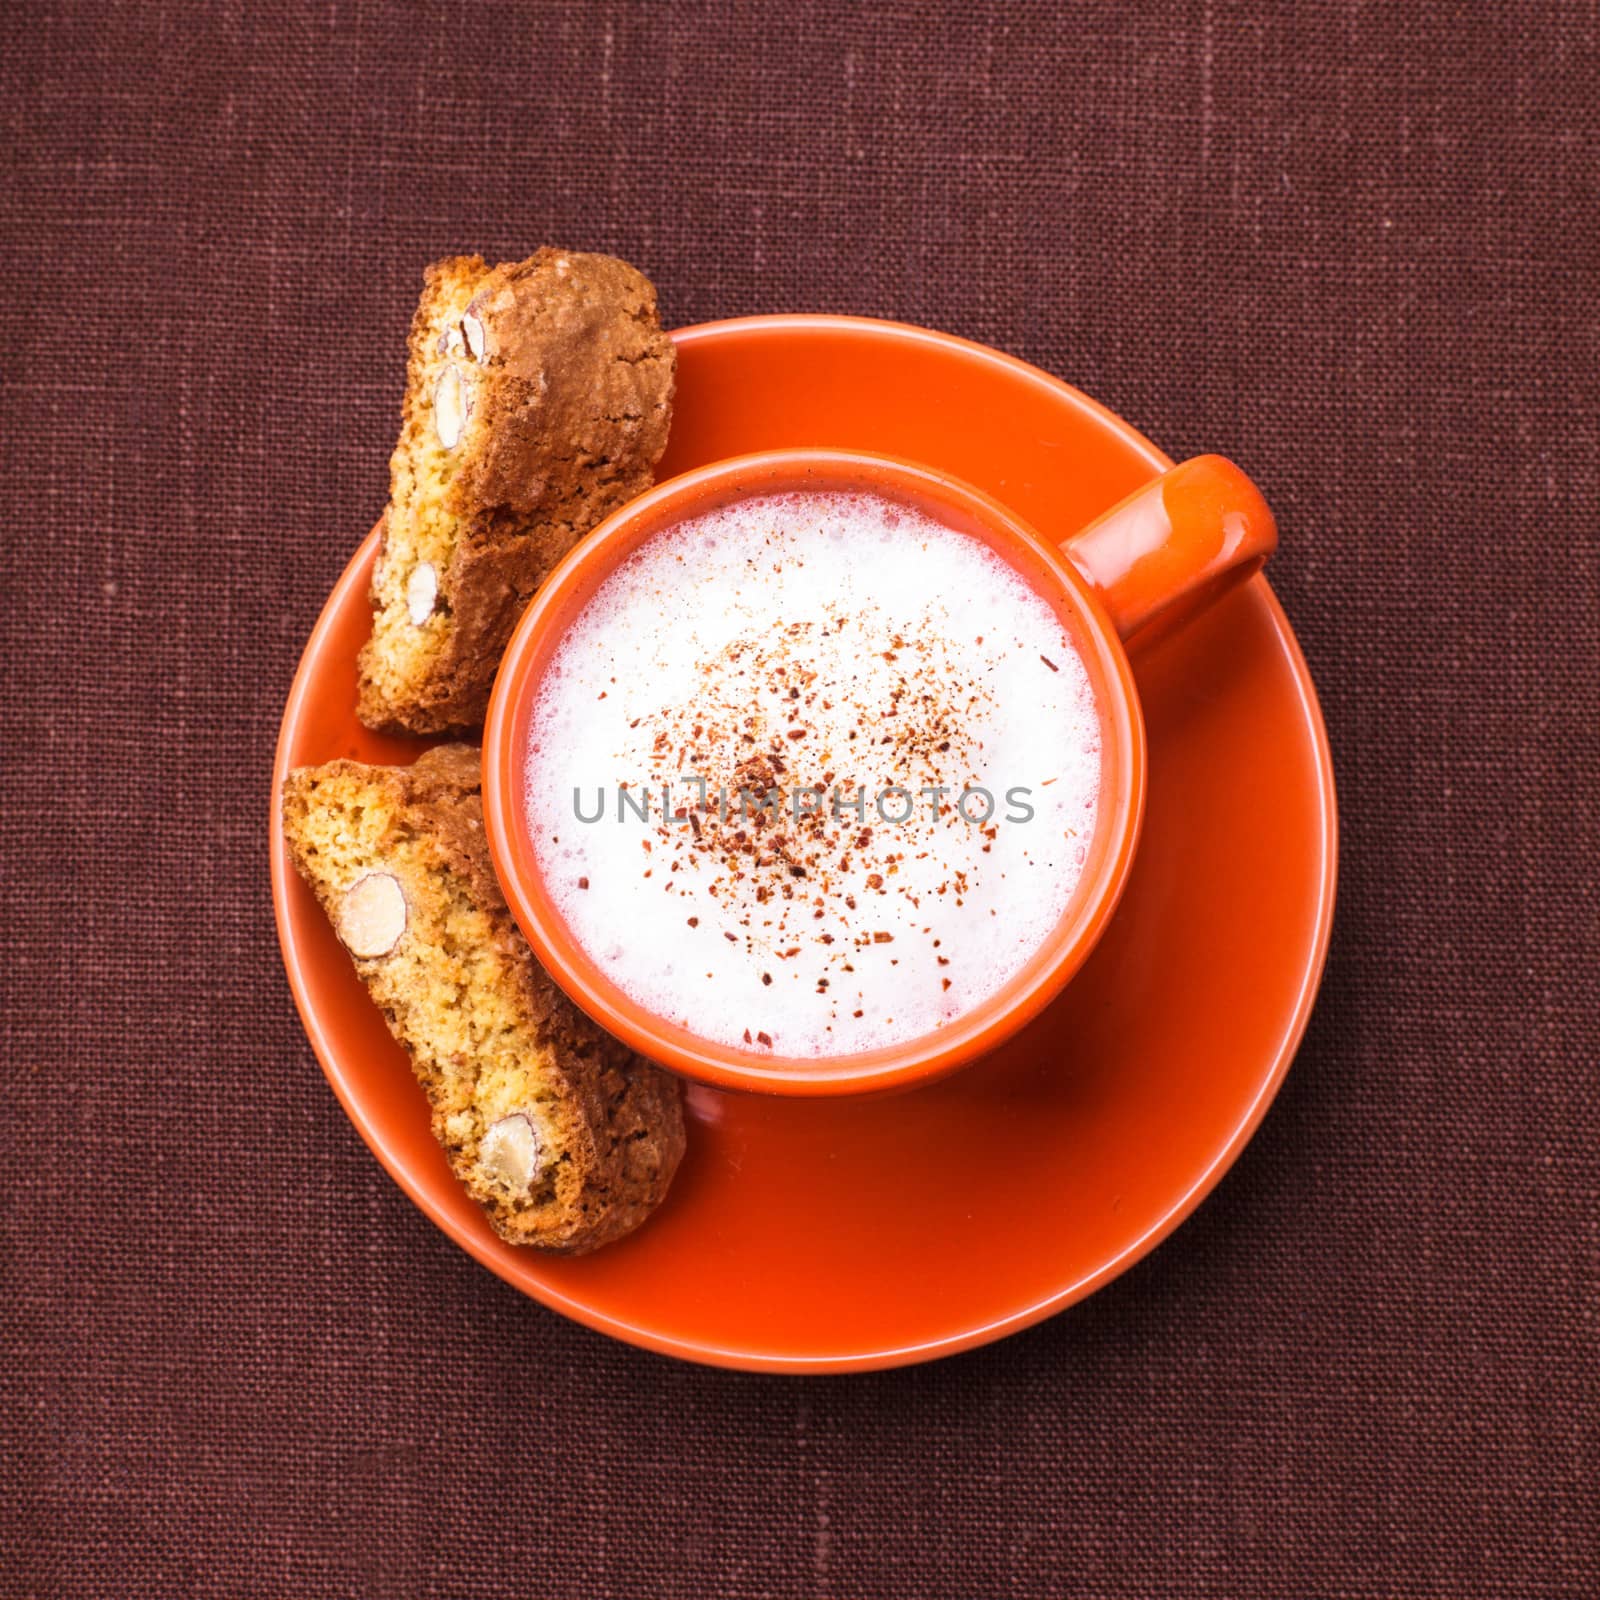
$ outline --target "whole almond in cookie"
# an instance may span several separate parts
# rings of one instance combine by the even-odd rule
[[[390,873],[372,872],[361,876],[345,890],[339,905],[336,928],[341,940],[355,957],[368,959],[381,957],[393,950],[407,928],[407,909],[404,894],[397,879]]]
[[[528,1189],[538,1176],[541,1164],[540,1141],[532,1120],[525,1113],[515,1113],[492,1124],[485,1132],[480,1143],[480,1163],[489,1174],[519,1191]]]

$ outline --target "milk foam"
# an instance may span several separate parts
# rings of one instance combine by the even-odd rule
[[[658,533],[608,578],[572,625],[539,689],[528,750],[528,821],[546,883],[577,941],[636,1002],[708,1039],[763,1055],[833,1056],[903,1041],[935,1031],[992,995],[1028,960],[1059,919],[1079,879],[1095,820],[1100,773],[1099,725],[1084,665],[1051,607],[983,543],[910,509],[867,494],[820,493],[748,499]],[[886,823],[873,802],[886,784],[912,791],[913,819]],[[963,786],[986,787],[996,808],[986,821],[980,794],[955,807]],[[781,814],[759,805],[776,788]],[[942,783],[943,799],[916,793]],[[889,795],[890,818],[907,806]]]

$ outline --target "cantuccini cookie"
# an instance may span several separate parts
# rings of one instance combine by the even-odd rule
[[[659,326],[654,288],[639,271],[613,258],[546,248],[524,261],[490,267],[479,257],[454,257],[429,266],[411,332],[401,435],[391,461],[391,491],[372,588],[375,628],[360,658],[360,717],[373,728],[426,734],[481,726],[494,674],[516,620],[540,581],[584,533],[650,484],[670,426],[676,367],[674,347]]]
[[[492,869],[481,814],[479,751],[470,745],[448,745],[426,753],[410,768],[375,767],[344,759],[291,773],[284,788],[283,826],[295,865],[317,895],[396,1038],[404,1045],[432,1107],[433,1128],[455,1172],[505,1239],[572,1254],[591,1250],[636,1229],[663,1199],[685,1146],[679,1083],[607,1034],[575,1007],[540,967],[510,914]]]

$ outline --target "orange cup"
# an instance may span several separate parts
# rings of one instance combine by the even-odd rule
[[[511,909],[542,963],[578,1005],[630,1046],[684,1076],[720,1087],[808,1097],[905,1088],[958,1068],[998,1046],[1038,1013],[1082,966],[1115,911],[1133,863],[1144,812],[1146,773],[1145,729],[1127,652],[1169,632],[1259,569],[1276,544],[1275,520],[1258,490],[1238,468],[1213,455],[1186,461],[1144,487],[1058,546],[1046,540],[999,502],[958,480],[923,466],[880,456],[824,449],[793,449],[731,458],[682,475],[635,499],[586,537],[546,580],[520,621],[498,672],[484,735],[484,815],[492,856]],[[739,499],[795,490],[865,492],[917,507],[944,524],[982,539],[1052,605],[1085,664],[1101,723],[1101,785],[1097,818],[1080,881],[1059,922],[1024,966],[992,997],[937,1030],[893,1046],[820,1059],[749,1054],[712,1041],[650,1012],[628,996],[582,948],[561,917],[542,878],[526,819],[526,749],[538,686],[568,628],[608,576],[649,538],[673,525]]]

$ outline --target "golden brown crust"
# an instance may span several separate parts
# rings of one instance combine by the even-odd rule
[[[435,1130],[458,1176],[509,1241],[572,1253],[594,1249],[636,1228],[662,1200],[685,1147],[679,1082],[627,1049],[578,1010],[541,969],[509,913],[492,868],[482,823],[478,750],[452,744],[426,753],[410,768],[373,767],[345,759],[291,773],[284,789],[283,822],[292,857],[338,928],[347,890],[375,872],[393,876],[404,891],[406,929],[381,955],[352,958],[429,1096]],[[483,1142],[493,1127],[523,1117],[536,1132],[541,1169],[532,1184],[512,1185],[495,1171]]]
[[[496,668],[516,620],[543,578],[583,534],[649,485],[666,441],[675,381],[675,349],[659,326],[654,289],[641,273],[613,258],[546,248],[525,261],[489,268],[479,257],[453,257],[429,267],[413,326],[401,438],[391,465],[391,496],[382,556],[373,583],[375,630],[361,657],[360,716],[369,726],[428,734],[481,725]],[[437,418],[441,383],[460,396],[466,413],[457,442],[442,441]],[[408,578],[426,560],[438,600],[422,621],[406,604]]]

